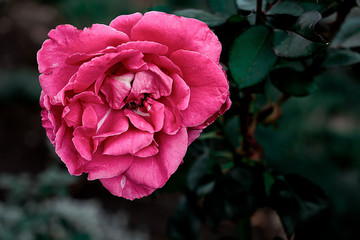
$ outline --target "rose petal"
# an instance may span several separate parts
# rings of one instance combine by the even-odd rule
[[[119,16],[112,21],[109,26],[117,30],[127,34],[130,38],[130,34],[131,30],[136,23],[141,19],[142,15],[141,13],[135,13],[133,14],[127,15],[123,15]]]
[[[141,185],[139,185],[126,178],[126,176],[122,175],[119,176],[111,178],[106,178],[100,179],[100,180],[104,187],[108,189],[113,195],[126,198],[127,199],[132,200],[146,196],[152,193],[155,189],[156,188],[151,188]]]
[[[143,53],[147,54],[164,55],[168,52],[168,47],[162,44],[156,42],[146,41],[132,41],[120,45],[114,49],[118,52],[125,50],[131,49],[138,50]],[[107,52],[107,51],[111,52],[112,50],[109,49],[101,52]]]
[[[190,99],[188,108],[181,112],[183,117],[183,124],[187,127],[191,127],[199,125],[203,123],[220,109],[221,106],[227,101],[229,94],[229,87],[228,82],[221,68],[209,58],[199,53],[184,50],[180,50],[173,53],[170,58],[183,70],[184,79],[186,83],[190,88]]]
[[[73,136],[72,129],[66,127],[66,125],[62,125],[59,129],[56,134],[55,143],[55,150],[58,155],[64,163],[65,163],[68,170],[71,175],[81,175],[82,173],[82,167],[85,162],[88,162],[83,158],[81,157],[77,150],[76,150],[72,141]]]
[[[103,49],[110,45],[117,46],[129,40],[126,34],[119,32],[108,26],[99,24],[95,24],[91,28],[87,28],[82,31],[70,25],[60,25],[55,29],[50,31],[48,35],[50,39],[46,40],[37,54],[37,59],[39,67],[40,77],[40,83],[42,88],[49,96],[53,97],[62,89],[63,89],[70,79],[76,72],[78,70],[78,66],[72,66],[65,63],[68,57],[77,52],[90,52]]]
[[[124,113],[129,119],[133,126],[142,131],[146,131],[152,133],[154,133],[154,128],[150,123],[145,120],[143,116],[139,115],[139,112],[137,111],[132,110],[128,109],[124,109]],[[147,112],[146,114],[148,114]]]
[[[74,136],[72,140],[75,147],[78,152],[81,156],[82,157],[87,160],[91,160],[92,159],[92,155],[96,148],[93,141],[92,137],[95,131],[96,130],[86,127],[78,127],[74,130],[73,134]]]
[[[131,30],[131,40],[144,40],[157,42],[167,46],[169,49],[169,54],[177,50],[182,49],[190,50],[203,53],[215,62],[219,61],[221,50],[221,45],[218,39],[205,23],[194,19],[181,17],[164,13],[152,11],[144,14],[144,15]]]
[[[159,151],[158,147],[154,146],[156,145],[152,143],[152,144],[140,150],[134,154],[134,156],[143,158],[152,156],[156,155]]]
[[[190,90],[189,86],[185,83],[185,81],[176,74],[172,74],[173,83],[173,87],[171,95],[167,98],[173,103],[173,106],[180,110],[184,110],[188,107],[190,98]]]
[[[95,135],[94,138],[104,138],[106,137],[118,135],[123,133],[128,130],[129,125],[127,117],[124,115],[123,111],[113,110],[109,108],[108,108],[106,112],[105,113],[101,113],[101,117],[100,118],[98,117],[99,121],[97,124],[97,130]],[[104,106],[97,106],[96,108],[95,106],[95,111],[99,112],[103,112],[104,110],[103,111]]]
[[[106,77],[105,80],[102,85],[100,91],[105,95],[106,99],[109,104],[110,107],[116,109],[120,109],[125,105],[124,100],[128,95],[130,91],[131,87],[131,83],[133,80],[135,75],[132,72],[118,76],[114,75]]]
[[[172,62],[169,58],[165,56],[161,56],[153,54],[151,55],[145,56],[145,61],[147,62],[151,62],[155,65],[159,67],[163,72],[167,72],[167,73],[170,77],[170,74],[176,74],[182,77],[182,73],[181,69]]]
[[[151,144],[153,140],[153,134],[135,129],[129,128],[127,131],[117,136],[112,137],[107,139],[104,143],[104,154],[109,155],[115,155],[133,154],[137,152],[141,149]]]
[[[107,70],[112,66],[121,61],[125,64],[126,63],[128,68],[135,69],[141,68],[145,64],[142,60],[143,54],[137,50],[125,50],[119,53],[111,53],[101,56],[94,58],[89,62],[82,64],[77,73],[77,76],[73,85],[75,92],[81,92],[85,90]]]
[[[172,87],[172,79],[161,71],[161,70],[152,64],[148,64],[149,70],[147,71],[137,72],[134,79],[131,91],[128,98],[128,101],[133,101],[142,98],[143,94],[149,94],[152,98],[157,99],[162,96],[166,96],[170,95]]]
[[[134,158],[132,155],[112,156],[103,154],[103,148],[99,146],[99,149],[95,152],[92,160],[87,162],[83,167],[83,171],[88,173],[88,180],[93,180],[101,178],[111,178],[120,175],[128,169],[132,163]]]
[[[202,131],[203,130],[192,129],[188,129],[188,145],[190,145],[193,141],[199,137]]]
[[[144,106],[145,106],[147,110],[150,115],[150,118],[152,122],[154,129],[155,133],[159,131],[163,128],[165,115],[164,114],[164,105],[150,98],[148,100],[144,102]]]
[[[162,187],[169,178],[176,170],[182,161],[187,149],[188,139],[187,132],[185,128],[181,128],[175,135],[171,136],[160,132],[156,136],[156,141],[159,145],[159,153],[154,156],[146,158],[135,158],[133,163],[130,167],[124,174],[126,177],[139,185],[143,185],[152,188],[157,188]]]

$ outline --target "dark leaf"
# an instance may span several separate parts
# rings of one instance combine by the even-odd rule
[[[252,0],[236,0],[236,2],[238,9],[239,9],[247,11],[252,11],[256,10],[256,1]]]
[[[291,68],[285,67],[287,68],[279,68],[274,70],[270,73],[270,77],[273,84],[281,91],[286,94],[299,97],[308,95],[312,93],[317,90],[317,86],[312,77],[303,72],[299,72]]]
[[[316,24],[322,19],[322,17],[320,13],[315,11],[310,11],[312,12],[306,12],[299,17],[292,30],[303,37],[309,40],[319,42],[325,42],[321,36],[317,33],[316,34],[315,28]]]
[[[296,239],[323,239],[321,236],[330,220],[330,211],[328,199],[322,189],[308,180],[297,175],[292,175],[288,174],[288,175],[277,177],[271,191],[270,197],[272,205],[272,208],[276,210],[280,217],[286,232],[289,238],[295,231]]]
[[[360,19],[357,15],[356,17],[347,18],[345,22],[342,25],[339,32],[337,33],[335,37],[331,43],[332,46],[339,47],[356,47],[360,46],[360,34],[359,36],[360,30]]]
[[[212,14],[203,10],[195,9],[185,9],[183,10],[179,10],[172,12],[176,15],[190,18],[194,18],[204,22],[210,27],[218,26],[221,25],[226,22],[227,18],[226,16]]]
[[[228,16],[237,14],[237,10],[236,1],[234,0],[208,0],[209,5],[212,11],[220,13]]]
[[[287,32],[278,30],[279,31],[274,31],[274,49],[273,47],[274,52],[277,56],[295,60],[298,59],[303,59],[308,58],[313,56],[323,49],[326,45],[326,43],[314,42],[307,39],[295,33],[291,32]]]
[[[340,67],[347,66],[358,63],[360,62],[360,54],[349,49],[339,49],[341,50],[330,49],[327,53],[326,57],[323,63],[324,68],[325,67]]]
[[[276,61],[276,57],[271,49],[271,37],[270,30],[264,26],[256,26],[250,28],[241,34],[234,42],[230,51],[229,62],[230,71],[235,82],[239,88],[249,87],[258,83],[265,79]]]
[[[266,14],[269,15],[285,15],[300,16],[303,12],[303,8],[297,3],[296,2],[280,1],[271,8]]]

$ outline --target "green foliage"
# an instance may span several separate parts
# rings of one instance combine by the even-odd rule
[[[232,15],[237,14],[236,0],[209,0],[208,3],[212,11],[225,15]]]
[[[312,57],[316,54],[321,50],[322,50],[326,43],[321,43],[313,42],[293,32],[277,31],[276,30],[274,40],[274,52],[277,56],[293,60],[304,59]]]
[[[227,17],[210,13],[203,10],[193,9],[185,9],[183,10],[178,10],[173,12],[175,15],[187,17],[191,18],[195,18],[199,20],[204,22],[210,27],[218,26],[226,22],[227,18]]]
[[[323,62],[323,66],[326,67],[342,67],[351,65],[356,64],[360,62],[360,54],[356,52],[349,49],[334,49],[336,50],[327,51],[327,54],[325,59]]]
[[[293,69],[293,68],[286,67],[284,68],[278,68],[270,73],[272,83],[281,91],[286,94],[299,97],[306,96],[316,91],[318,88],[311,75],[310,75],[305,72],[300,72]]]
[[[230,54],[229,65],[232,76],[239,88],[245,88],[256,84],[264,80],[275,63],[276,58],[271,49],[271,40],[270,31],[267,27],[261,26],[256,26],[247,30],[243,33],[234,41]]]

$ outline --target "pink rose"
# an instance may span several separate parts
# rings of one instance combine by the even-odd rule
[[[99,179],[112,194],[129,199],[140,198],[163,186],[182,161],[189,144],[197,138],[202,130],[230,107],[229,90],[228,82],[219,62],[221,44],[206,24],[197,20],[156,12],[149,12],[143,15],[138,13],[116,17],[109,25],[95,24],[90,28],[80,30],[70,25],[61,25],[48,33],[49,39],[45,41],[37,56],[40,74],[40,83],[43,90],[40,99],[42,123],[52,144],[72,175],[88,174],[88,180]]]

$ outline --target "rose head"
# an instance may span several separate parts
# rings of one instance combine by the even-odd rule
[[[190,143],[197,138],[202,130],[230,107],[228,82],[219,62],[221,44],[206,24],[197,20],[156,12],[149,12],[143,15],[138,13],[116,17],[109,25],[95,24],[90,28],[79,30],[70,25],[61,25],[48,33],[49,39],[45,41],[37,56],[40,74],[40,83],[43,90],[40,99],[42,123],[52,144],[71,174],[77,175],[88,173],[88,180],[99,179],[112,194],[129,199],[139,198],[148,195],[158,188],[162,187],[179,166]]]

